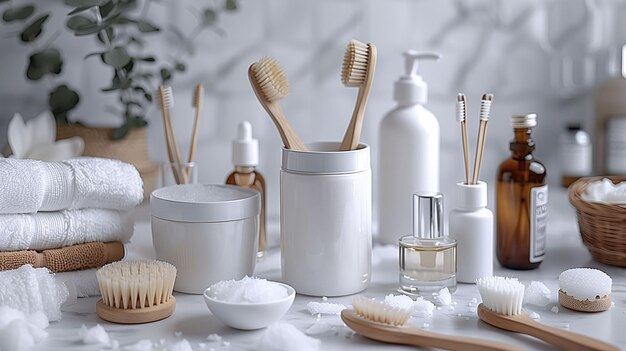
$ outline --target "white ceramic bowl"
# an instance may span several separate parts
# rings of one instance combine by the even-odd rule
[[[263,328],[282,318],[292,305],[295,298],[295,289],[286,284],[275,282],[271,282],[280,285],[287,289],[289,295],[276,301],[261,303],[238,303],[226,302],[215,299],[210,286],[203,294],[205,302],[212,313],[225,324],[236,329],[251,330]]]

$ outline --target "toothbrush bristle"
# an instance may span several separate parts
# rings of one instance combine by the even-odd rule
[[[171,86],[160,86],[158,90],[157,91],[157,104],[160,109],[163,110],[165,105],[166,110],[167,109],[171,109],[174,107],[174,103],[173,92]],[[161,98],[161,94],[163,98],[162,100]]]
[[[203,84],[198,84],[195,89],[194,92],[192,103],[192,107],[198,108],[199,107],[201,103],[201,99],[204,94]]]
[[[411,315],[411,310],[393,307],[386,303],[367,298],[361,295],[354,297],[352,302],[353,308],[357,315],[369,320],[380,323],[396,326],[404,325]]]
[[[490,116],[491,105],[493,100],[493,94],[484,94],[482,97],[481,101],[480,116],[480,120],[488,120]]]
[[[496,313],[504,315],[517,315],[521,313],[525,286],[515,278],[502,277],[498,276],[490,276],[481,278],[476,281],[476,285],[479,291],[484,306]]]
[[[466,118],[466,98],[464,94],[460,93],[457,96],[457,106],[456,113],[457,121],[460,122],[464,122]]]
[[[364,84],[367,74],[368,61],[370,60],[369,54],[368,45],[356,40],[352,40],[347,46],[344,57],[341,74],[341,82],[347,87],[359,87]]]
[[[290,88],[288,79],[276,60],[270,57],[264,57],[252,65],[252,70],[257,83],[260,87],[262,93],[267,100],[271,102],[281,99],[287,96],[289,93]]]

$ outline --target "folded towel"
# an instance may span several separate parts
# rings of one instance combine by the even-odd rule
[[[30,264],[37,268],[47,268],[53,272],[62,272],[93,268],[98,268],[108,263],[121,260],[124,256],[125,251],[123,243],[119,242],[92,242],[94,243],[79,244],[56,249],[45,250],[41,251],[28,250],[5,252],[0,252],[0,270],[8,270],[18,268],[25,264]]]
[[[0,215],[0,251],[35,250],[41,250],[58,248],[82,243],[104,241],[102,242],[116,241],[127,242],[133,234],[134,226],[130,213],[103,209],[83,209],[79,210],[68,210],[57,212],[41,212],[33,214],[14,214]]]
[[[32,213],[40,211],[56,211],[66,209],[93,208],[102,208],[120,210],[130,209],[141,203],[143,196],[143,184],[139,174],[134,166],[117,160],[98,158],[79,158],[56,162],[46,162],[24,159],[16,159],[2,158],[0,164],[0,213],[6,214],[21,213]]]
[[[71,288],[77,297],[82,297],[99,296],[101,295],[96,275],[97,269],[88,269],[76,271],[55,273],[55,278],[60,281],[64,282],[68,288]]]
[[[61,319],[60,305],[68,298],[69,294],[68,289],[64,283],[56,279],[46,268],[34,268],[29,265],[25,265],[17,269],[0,272],[0,306],[8,306],[19,310],[23,312],[27,315],[40,311],[44,312],[50,321],[57,321]]]

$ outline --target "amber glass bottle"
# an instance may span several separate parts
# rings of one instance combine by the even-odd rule
[[[252,127],[249,122],[243,121],[238,125],[237,134],[237,139],[233,140],[232,145],[232,162],[236,169],[227,177],[226,184],[240,186],[253,189],[259,192],[261,196],[261,207],[259,225],[259,237],[257,257],[262,258],[265,254],[267,241],[266,226],[266,192],[265,181],[262,175],[256,171],[256,165],[258,165],[259,159],[258,140],[252,137]]]
[[[514,131],[514,140],[510,143],[511,157],[503,161],[500,165],[497,172],[496,205],[496,252],[499,262],[505,267],[513,269],[533,269],[538,267],[543,260],[545,253],[548,188],[545,183],[546,177],[546,170],[543,164],[534,158],[532,153],[535,147],[534,142],[531,137],[531,130],[536,124],[536,114],[531,114],[523,116],[512,116],[512,124]]]

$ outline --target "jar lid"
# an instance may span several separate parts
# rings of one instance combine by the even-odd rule
[[[260,195],[256,190],[230,185],[218,185],[186,184],[184,185],[174,185],[154,190],[151,195],[151,215],[166,220],[189,222],[216,222],[240,220],[259,215],[261,206]]]

